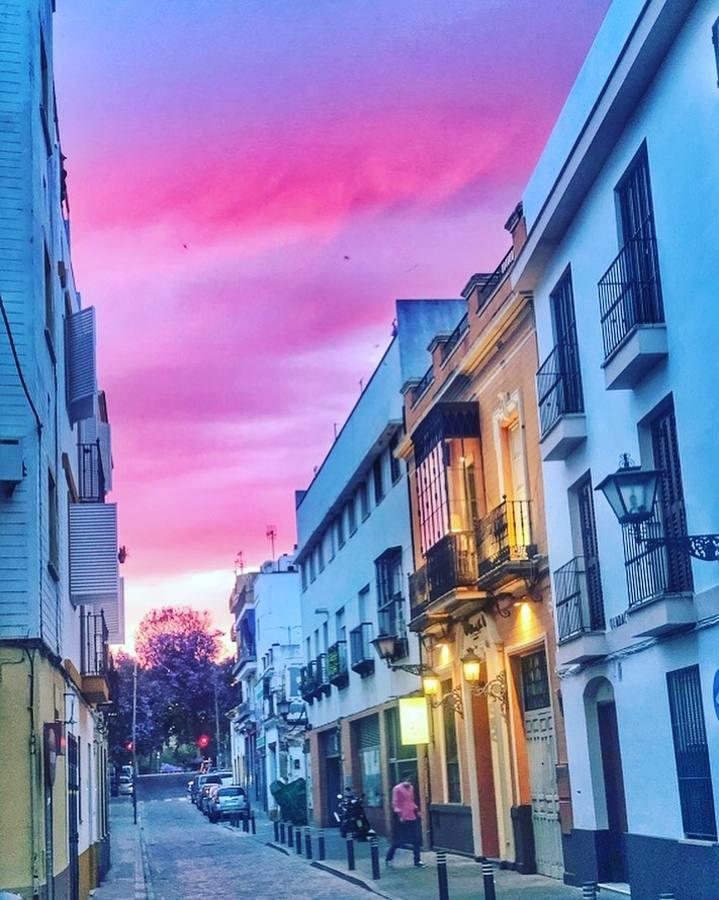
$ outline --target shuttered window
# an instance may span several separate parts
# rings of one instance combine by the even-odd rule
[[[380,743],[379,716],[375,714],[361,719],[354,723],[357,756],[359,760],[362,785],[362,792],[365,796],[365,804],[369,807],[377,807],[382,805],[381,747]]]
[[[68,413],[71,422],[75,423],[93,416],[95,409],[95,399],[97,392],[96,363],[96,336],[94,307],[89,307],[72,314],[66,318],[66,347],[67,357],[66,362]]]
[[[717,832],[710,764],[702,700],[699,667],[695,665],[666,673],[683,828],[686,838],[716,841]]]
[[[106,608],[118,603],[118,569],[117,510],[115,504],[101,503],[71,504],[69,515],[70,543],[70,585],[71,599],[74,604],[101,605]]]

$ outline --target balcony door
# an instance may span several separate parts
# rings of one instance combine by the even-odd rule
[[[590,630],[603,630],[605,626],[602,585],[600,570],[598,545],[591,479],[588,474],[579,484],[576,489],[576,499],[580,531],[581,549],[584,561],[584,569],[587,593],[588,616],[586,620]]]
[[[557,401],[559,414],[582,411],[582,399],[576,328],[576,324],[571,273],[568,268],[550,295],[550,304],[557,357],[556,362],[558,369],[557,375],[559,382]]]

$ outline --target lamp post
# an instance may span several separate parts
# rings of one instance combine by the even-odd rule
[[[605,477],[594,490],[602,492],[620,524],[633,526],[636,540],[650,548],[666,546],[699,560],[710,561],[719,560],[719,534],[713,533],[708,534],[654,537],[648,537],[642,534],[640,526],[653,518],[661,470],[653,469],[644,469],[634,463],[629,455],[625,453],[620,458],[620,464],[617,471]]]

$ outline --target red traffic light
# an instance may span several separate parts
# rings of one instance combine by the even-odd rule
[[[133,750],[133,743],[132,741],[128,741],[125,746],[125,747],[128,752],[132,752]]]
[[[211,740],[209,736],[205,734],[203,734],[198,737],[197,742],[198,747],[202,749],[206,749],[209,745]]]

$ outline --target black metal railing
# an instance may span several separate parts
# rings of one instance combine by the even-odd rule
[[[597,559],[586,561],[582,555],[573,559],[554,572],[555,603],[558,637],[560,644],[584,633],[604,630],[605,622],[603,600]]]
[[[481,310],[502,280],[510,267],[514,260],[514,249],[512,247],[502,259],[497,267],[487,278],[478,291],[478,302],[477,311]]]
[[[321,653],[316,657],[315,664],[316,681],[315,696],[320,696],[323,694],[329,695],[331,689],[329,675],[327,653]]]
[[[422,614],[429,602],[429,587],[427,577],[427,565],[419,567],[416,572],[412,573],[409,578],[410,621],[411,620]]]
[[[475,587],[478,575],[475,536],[473,532],[466,531],[448,534],[428,549],[425,555],[426,562],[429,602],[433,602],[458,587]]]
[[[347,654],[347,644],[345,640],[340,640],[331,645],[328,649],[327,654],[327,670],[329,682],[338,687],[345,687],[349,682],[349,674]]]
[[[536,377],[541,436],[545,436],[562,415],[584,412],[583,394],[578,349],[575,328],[572,328],[570,334],[561,342],[555,346],[538,370]]]
[[[363,677],[374,672],[375,659],[372,649],[371,641],[373,636],[373,627],[371,622],[364,622],[349,631],[351,668]]]
[[[634,526],[628,525],[623,528],[623,537],[629,608],[635,607],[664,594],[690,593],[693,588],[690,568],[688,578],[686,567],[674,565],[671,552],[664,543],[665,533],[657,511],[654,518],[648,522]]]
[[[91,611],[83,611],[81,615],[81,675],[105,675],[109,670],[109,648],[108,644],[109,634],[105,621],[103,612],[96,613]]]
[[[442,361],[444,362],[451,354],[460,342],[469,329],[469,316],[466,312],[457,326],[442,347]]]
[[[94,443],[78,443],[78,491],[80,500],[88,502],[104,502],[106,492],[105,487],[105,479],[100,450],[99,441]]]
[[[478,572],[481,579],[506,564],[531,560],[537,554],[537,548],[532,539],[530,500],[505,500],[480,521],[477,526],[477,543],[479,558]]]
[[[626,243],[598,284],[598,290],[605,359],[610,356],[637,325],[664,323],[664,314],[656,243],[652,218],[649,217],[634,237]]]
[[[418,403],[420,399],[428,389],[434,380],[433,366],[430,366],[413,390],[412,398],[412,405],[413,407]]]
[[[313,701],[317,687],[316,661],[312,660],[300,669],[299,684],[299,691],[303,700],[310,703]]]

